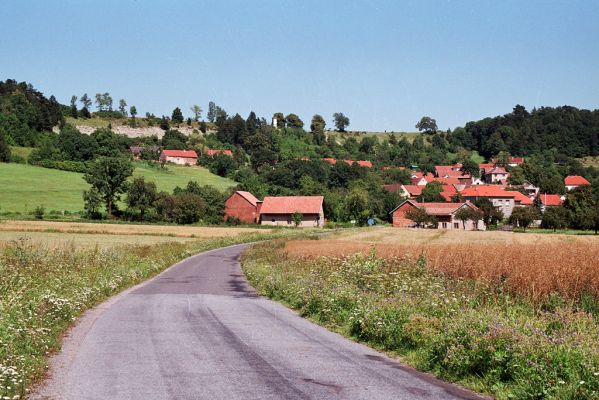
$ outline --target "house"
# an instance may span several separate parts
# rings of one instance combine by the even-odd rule
[[[225,221],[229,219],[238,220],[245,223],[256,223],[258,222],[261,203],[253,194],[245,191],[236,191],[225,201],[224,216]]]
[[[415,222],[406,217],[406,213],[411,209],[420,208],[425,210],[427,214],[436,217],[438,224],[437,229],[457,230],[461,229],[470,230],[485,230],[484,224],[480,221],[476,224],[470,220],[466,221],[465,224],[461,221],[455,218],[456,211],[464,207],[468,207],[478,212],[478,208],[469,202],[459,203],[419,203],[413,200],[406,200],[394,209],[391,213],[394,227],[411,227],[415,226]]]
[[[565,197],[557,194],[541,194],[538,196],[541,213],[544,213],[548,207],[556,207],[562,205],[564,201]]]
[[[494,166],[492,167],[488,167],[483,170],[484,172],[482,175],[485,182],[489,184],[502,183],[506,182],[509,175],[507,171],[502,167]]]
[[[160,155],[160,162],[169,162],[180,165],[196,165],[198,156],[196,152],[192,150],[163,150]]]
[[[299,226],[304,227],[323,227],[325,222],[324,217],[323,204],[324,200],[324,196],[284,196],[276,197],[266,196],[259,211],[260,224],[264,225],[287,226],[294,226],[293,217],[295,213],[300,213],[302,218]]]
[[[130,146],[129,149],[129,151],[132,155],[134,160],[138,160],[140,159],[143,148],[142,146]]]
[[[539,192],[539,188],[527,181],[524,181],[523,184],[519,185],[509,185],[510,188],[519,189],[523,189],[530,198],[536,198]]]
[[[460,163],[456,163],[456,164],[448,166],[435,166],[435,175],[438,177],[455,177],[463,175],[463,173],[461,169],[463,165]]]
[[[588,185],[590,185],[590,182],[583,177],[581,176],[576,175],[574,176],[567,176],[564,181],[566,188],[567,191],[570,191],[581,186]]]
[[[421,195],[422,191],[423,190],[425,186],[423,185],[402,185],[402,189],[400,192],[401,195],[408,198],[415,198]]]
[[[204,152],[205,155],[209,157],[211,157],[219,155],[224,155],[229,157],[233,157],[233,152],[230,150],[209,149],[205,149]]]
[[[404,192],[402,183],[396,183],[394,184],[387,184],[383,185],[383,188],[389,192],[392,193],[400,193],[402,196]]]
[[[508,166],[513,167],[519,166],[520,164],[524,163],[524,158],[522,157],[511,157],[508,162]]]
[[[513,192],[507,191],[495,185],[479,185],[477,186],[472,186],[463,190],[461,193],[464,199],[475,203],[479,198],[486,198],[490,200],[494,206],[500,210],[506,218],[510,216],[516,203],[515,197],[517,192]]]
[[[510,192],[514,194],[514,198],[515,206],[529,206],[534,204],[533,200],[529,197],[522,193],[518,191],[512,191]]]
[[[356,164],[361,167],[370,168],[372,168],[373,164],[369,161],[363,160],[354,161],[356,160],[344,160],[344,162],[351,166],[351,165]]]

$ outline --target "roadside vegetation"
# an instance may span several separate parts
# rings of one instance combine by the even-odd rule
[[[199,252],[234,244],[298,234],[300,231],[280,230],[273,233],[250,233],[237,236],[207,238],[179,244],[175,239],[169,242],[136,245],[90,246],[85,235],[81,244],[75,236],[73,241],[57,246],[49,246],[24,238],[13,240],[0,247],[0,343],[0,399],[15,399],[25,397],[32,384],[44,376],[48,356],[60,348],[60,337],[81,313],[124,289],[150,278],[176,262]],[[65,241],[69,235],[62,234]]]
[[[363,242],[324,240],[276,241],[255,246],[242,257],[242,266],[250,281],[260,294],[282,302],[322,325],[397,356],[412,366],[500,399],[595,399],[599,397],[599,270],[596,261],[599,257],[599,244],[563,243],[558,247],[553,244],[488,243],[484,244],[432,244],[372,246]]]

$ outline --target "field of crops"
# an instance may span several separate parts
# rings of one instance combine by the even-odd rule
[[[536,235],[493,232],[448,232],[396,229],[396,234],[388,230],[355,230],[313,240],[296,240],[258,245],[243,257],[242,266],[251,282],[261,294],[282,302],[324,326],[391,353],[417,368],[501,399],[599,399],[599,243],[596,238],[559,235]]]

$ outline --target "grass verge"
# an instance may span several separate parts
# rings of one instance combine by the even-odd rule
[[[301,235],[306,232],[289,230],[270,233],[259,233],[199,240],[191,243],[168,243],[131,246],[117,246],[109,248],[66,246],[49,248],[26,239],[15,240],[0,250],[0,399],[16,399],[26,397],[28,388],[45,374],[48,355],[60,349],[60,337],[80,314],[111,296],[157,274],[176,262],[200,252],[230,245],[295,235]]]
[[[253,286],[262,294],[298,310],[300,314],[336,331],[402,358],[404,362],[449,381],[457,382],[474,390],[495,396],[499,399],[597,399],[599,395],[599,325],[596,317],[557,295],[548,296],[541,304],[506,291],[501,281],[489,282],[444,275],[431,269],[425,255],[416,259],[399,257],[388,259],[377,257],[376,253],[359,253],[345,257],[305,258],[286,254],[284,240],[256,245],[242,257],[242,267]]]

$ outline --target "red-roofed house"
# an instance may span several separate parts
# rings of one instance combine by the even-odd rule
[[[513,209],[516,204],[515,197],[516,197],[515,192],[506,191],[496,185],[476,185],[462,190],[461,195],[467,200],[474,202],[481,198],[488,198],[493,204],[496,207],[503,213],[505,217],[509,217],[511,214]]]
[[[175,164],[184,165],[196,165],[198,156],[196,152],[192,150],[163,150],[160,155],[160,162],[170,162]]]
[[[398,193],[403,194],[403,188],[402,190],[403,185],[400,183],[397,183],[393,184],[387,184],[383,185],[383,188],[389,192],[392,193]]]
[[[412,227],[416,225],[413,221],[406,217],[406,213],[411,209],[420,208],[425,210],[428,215],[435,216],[438,222],[438,229],[442,229],[457,230],[461,229],[472,230],[484,230],[485,226],[480,220],[476,226],[470,219],[464,224],[455,218],[455,213],[460,209],[464,207],[469,207],[474,210],[478,211],[478,208],[469,202],[459,203],[419,203],[413,200],[406,200],[394,209],[391,213],[394,227]]]
[[[425,186],[423,185],[402,185],[402,190],[400,193],[402,196],[411,198],[415,198],[418,196],[420,196]]]
[[[293,214],[297,212],[302,213],[302,218],[301,227],[323,227],[325,222],[324,217],[323,204],[324,196],[282,196],[280,197],[265,197],[260,210],[260,223],[263,225],[273,225],[294,226]]]
[[[515,167],[525,162],[523,157],[512,157],[509,159],[508,166],[513,167]]]
[[[583,177],[581,176],[567,176],[564,181],[565,182],[566,190],[570,191],[580,186],[589,185],[590,185],[590,182]]]
[[[353,160],[344,160],[344,162],[351,166],[351,164],[352,166],[355,162],[358,166],[368,168],[372,168],[372,164],[370,161],[362,160],[355,161]]]
[[[230,150],[209,149],[208,149],[205,149],[204,154],[209,157],[211,157],[219,155],[223,155],[231,157],[233,157],[233,152]]]
[[[514,195],[515,206],[526,206],[533,205],[533,200],[527,196],[518,191],[511,191]]]
[[[502,183],[506,181],[509,175],[507,171],[502,167],[495,166],[493,167],[489,167],[484,169],[484,173],[483,178],[486,183]]]
[[[548,207],[556,207],[562,205],[565,197],[557,194],[539,194],[538,199],[539,199],[540,209],[543,214]]]
[[[229,219],[238,220],[245,223],[257,223],[258,221],[261,202],[251,193],[244,191],[236,191],[225,201],[224,216],[225,221]]]

